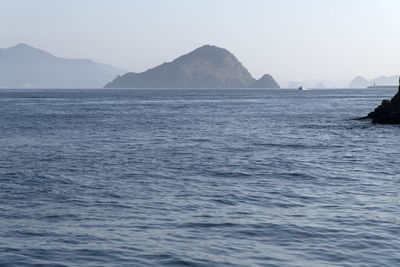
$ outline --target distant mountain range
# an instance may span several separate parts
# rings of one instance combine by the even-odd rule
[[[44,51],[30,46],[26,44],[20,44],[6,49],[0,49],[0,88],[100,88],[107,82],[126,71],[104,64],[96,63],[87,59],[67,59],[54,56]]]
[[[320,79],[300,81],[293,81],[287,84],[287,88],[297,88],[301,86],[308,88],[317,88],[321,89],[326,88],[365,88],[371,86],[381,87],[379,86],[388,87],[397,86],[399,81],[399,76],[381,76],[377,78],[369,80],[361,76],[356,76],[353,80],[349,81],[345,80],[328,80]]]
[[[88,59],[69,59],[57,57],[47,52],[22,43],[6,49],[0,49],[0,88],[99,88],[103,87],[108,88],[281,88],[271,75],[265,74],[258,80],[254,79],[249,72],[232,53],[225,49],[209,45],[202,46],[187,54],[179,57],[171,62],[165,63],[141,73],[133,73],[108,65],[94,62]],[[365,88],[369,86],[398,86],[398,76],[382,76],[369,80],[361,76],[357,76],[351,81],[340,80],[336,81],[320,79],[292,82],[287,84],[287,88],[297,88],[301,86],[308,88]]]
[[[141,73],[127,73],[106,84],[104,88],[279,88],[279,84],[275,81],[271,75],[266,74],[259,80],[254,79],[249,72],[238,60],[232,53],[225,49],[214,46],[205,45],[185,55],[179,57],[171,62],[165,63]]]
[[[290,81],[292,82],[288,83],[287,88],[298,88],[302,86],[306,88],[316,88],[320,89],[331,88],[345,88],[347,87],[349,82],[346,80],[334,80],[318,79],[313,79],[315,80],[294,81]]]
[[[367,79],[361,76],[358,76],[353,79],[349,84],[349,88],[364,88],[370,86],[397,86],[399,82],[399,77],[398,75],[396,76],[388,76],[390,77],[385,76],[381,76],[377,78],[371,80],[367,80]]]

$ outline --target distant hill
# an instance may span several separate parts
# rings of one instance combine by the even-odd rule
[[[247,88],[252,86],[256,81],[249,72],[237,59],[232,53],[225,49],[214,46],[206,45],[178,58],[171,62],[165,63],[141,73],[127,73],[117,78],[111,82],[105,85],[105,88]],[[276,88],[280,86],[272,79],[263,80],[263,87]]]
[[[308,88],[316,88],[320,89],[331,88],[346,88],[349,82],[345,80],[331,80],[319,79],[315,79],[313,80],[293,81],[289,82],[287,86],[287,88],[298,88],[301,86]]]
[[[357,76],[349,83],[348,87],[351,88],[364,88],[370,85],[370,82],[368,80],[361,76]]]
[[[6,49],[0,49],[0,88],[100,88],[108,81],[114,78],[125,71],[105,64],[96,63],[87,59],[67,59],[54,56],[44,51],[30,46],[26,44],[20,44]]]
[[[348,87],[351,88],[365,88],[370,86],[374,86],[374,85],[378,87],[381,86],[396,86],[398,85],[399,77],[398,75],[394,76],[381,76],[371,80],[367,80],[367,79],[361,76],[358,76],[351,81]]]

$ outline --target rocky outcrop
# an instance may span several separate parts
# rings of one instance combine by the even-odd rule
[[[250,88],[280,88],[279,84],[277,83],[271,75],[267,74],[264,74],[260,79],[256,81],[251,85],[250,84]]]
[[[400,86],[399,84],[399,89],[396,95],[390,100],[383,100],[382,102],[373,112],[369,113],[367,117],[372,119],[374,123],[389,124],[400,124]]]
[[[171,62],[165,63],[141,73],[127,73],[106,84],[104,88],[247,88],[253,84],[255,80],[248,71],[238,60],[232,53],[225,49],[210,45],[206,45],[178,58]]]

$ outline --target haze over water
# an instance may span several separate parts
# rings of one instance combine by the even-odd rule
[[[399,158],[396,142],[400,132],[399,127],[374,125],[367,121],[351,120],[365,115],[384,98],[392,97],[394,90],[314,90],[302,92],[295,90],[0,90],[1,155],[0,160],[0,266],[43,265],[56,266],[155,266],[159,265],[190,266],[394,266],[400,265]]]

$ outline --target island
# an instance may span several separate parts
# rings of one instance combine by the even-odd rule
[[[187,54],[179,57],[171,62],[168,62],[141,73],[134,73],[130,72],[118,77],[104,86],[104,88],[280,88],[278,84],[271,75],[266,74],[259,80],[254,79],[249,72],[232,53],[225,49],[210,45],[204,45]]]

